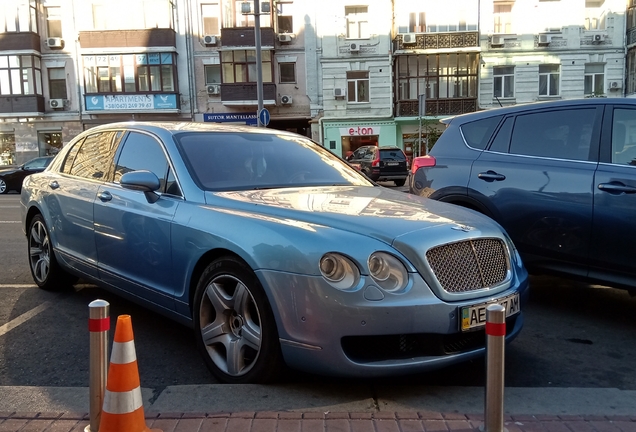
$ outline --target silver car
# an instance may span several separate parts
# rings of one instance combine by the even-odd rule
[[[485,354],[485,305],[497,302],[506,307],[508,341],[518,336],[523,324],[523,308],[528,292],[527,274],[511,240],[496,222],[476,212],[381,187],[319,145],[299,135],[262,128],[211,125],[203,123],[120,123],[96,127],[80,134],[60,152],[45,172],[27,176],[21,195],[23,227],[28,241],[28,257],[34,281],[43,289],[59,289],[83,278],[195,329],[198,347],[209,369],[220,381],[232,383],[266,382],[275,379],[285,365],[318,374],[367,377],[414,373],[467,360]]]

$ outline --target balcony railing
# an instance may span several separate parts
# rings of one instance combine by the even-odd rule
[[[44,106],[44,97],[40,95],[4,95],[0,97],[0,114],[31,113],[39,112],[40,113],[45,111]]]
[[[479,47],[479,32],[450,32],[448,33],[430,33],[416,34],[416,43],[403,44],[403,35],[399,34],[395,41],[398,50],[423,49],[449,49],[456,48]]]
[[[434,99],[426,101],[426,116],[455,115],[477,111],[477,98],[459,98],[457,99]],[[416,100],[410,100],[408,101],[398,101],[396,109],[397,116],[404,117],[415,117],[419,115],[419,102]]]
[[[221,102],[250,102],[256,105],[258,100],[257,95],[256,83],[236,83],[230,84],[226,83],[221,85]],[[276,85],[272,83],[263,83],[263,100],[268,101],[276,100]]]
[[[255,31],[254,27],[238,27],[236,28],[221,28],[221,42],[224,47],[255,47]],[[274,46],[275,38],[274,28],[265,27],[267,28],[261,28],[261,46]]]

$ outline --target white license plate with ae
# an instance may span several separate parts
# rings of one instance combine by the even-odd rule
[[[505,307],[505,317],[507,318],[514,315],[520,311],[519,293],[517,293],[497,299],[493,301],[470,306],[462,307],[461,312],[460,328],[463,331],[473,330],[485,326],[486,320],[486,308],[492,304],[499,304]]]
[[[387,162],[386,165],[389,166],[395,166],[399,165],[399,162]]]

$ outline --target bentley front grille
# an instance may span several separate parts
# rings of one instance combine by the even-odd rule
[[[476,290],[494,286],[506,280],[509,268],[509,261],[507,257],[507,250],[503,242],[498,239],[487,238],[485,239],[476,239],[447,244],[430,249],[426,254],[428,262],[443,289],[450,293],[457,293]]]

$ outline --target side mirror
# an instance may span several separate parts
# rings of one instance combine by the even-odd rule
[[[120,180],[121,187],[131,190],[143,191],[149,203],[153,203],[157,201],[159,197],[155,192],[161,187],[160,182],[157,176],[152,172],[145,170],[137,170],[139,171],[134,171],[123,174]]]

